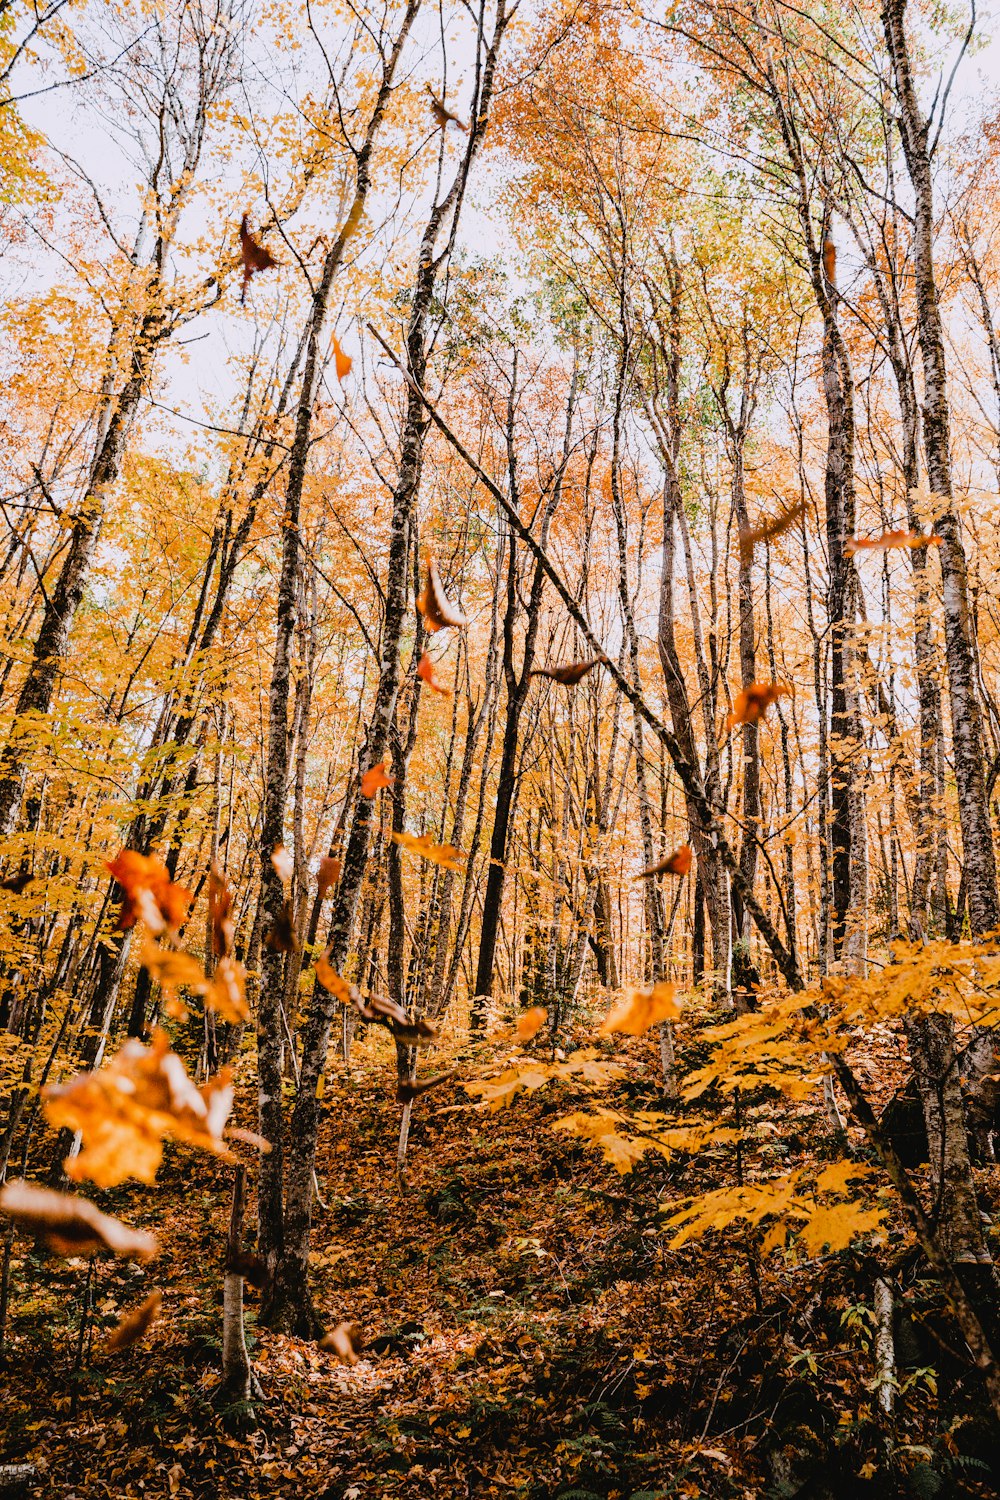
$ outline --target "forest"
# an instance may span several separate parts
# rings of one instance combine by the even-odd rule
[[[634,1500],[988,1497],[1000,1486],[1000,50],[972,0],[0,0],[0,1499]]]

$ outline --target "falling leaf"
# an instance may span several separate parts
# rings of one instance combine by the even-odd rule
[[[397,1102],[403,1105],[410,1103],[419,1096],[455,1077],[456,1069],[450,1069],[445,1072],[419,1082],[399,1082],[397,1089]]]
[[[342,867],[341,859],[330,856],[326,856],[320,860],[317,878],[317,889],[318,899],[322,902],[331,888],[337,884],[340,878]]]
[[[138,1341],[148,1330],[157,1319],[161,1310],[162,1296],[159,1290],[154,1290],[137,1308],[123,1317],[112,1331],[104,1347],[104,1352],[108,1353],[123,1350]]]
[[[299,944],[294,925],[294,912],[290,901],[286,901],[265,935],[265,944],[269,950],[276,952],[289,952],[298,951]]]
[[[468,133],[468,126],[446,108],[442,101],[437,97],[429,85],[425,85],[430,96],[432,113],[439,129],[445,130],[449,123],[454,123],[463,133]]]
[[[240,243],[243,266],[243,280],[240,302],[244,303],[247,288],[253,275],[276,267],[278,263],[268,250],[253,236],[249,229],[248,217],[244,213],[240,227]]]
[[[417,607],[424,619],[426,629],[431,633],[444,628],[468,626],[469,621],[446,596],[439,576],[435,559],[432,555],[428,560],[427,579],[424,589],[417,599]]]
[[[668,982],[660,982],[647,989],[634,989],[610,1012],[600,1029],[600,1034],[604,1036],[617,1032],[635,1036],[643,1035],[654,1023],[676,1019],[680,1013],[680,1007],[675,999],[676,985]]]
[[[837,256],[836,247],[829,231],[825,231],[822,246],[822,255],[824,275],[828,284],[834,291],[837,287]]]
[[[735,725],[754,724],[761,720],[767,709],[782,696],[790,694],[791,690],[785,683],[762,683],[758,682],[742,689],[737,695],[731,712],[726,716],[725,729],[727,734]]]
[[[0,1191],[0,1210],[24,1228],[42,1236],[55,1252],[66,1257],[87,1256],[106,1250],[116,1256],[141,1261],[149,1260],[157,1251],[157,1241],[153,1235],[133,1228],[114,1217],[104,1214],[86,1199],[40,1187],[21,1179],[9,1181]]]
[[[45,1113],[52,1126],[82,1133],[82,1150],[65,1161],[66,1174],[76,1182],[88,1177],[100,1187],[116,1186],[130,1177],[152,1183],[162,1159],[164,1137],[171,1136],[231,1162],[235,1159],[220,1137],[233,1103],[231,1072],[226,1068],[198,1088],[188,1076],[180,1058],[171,1049],[165,1032],[157,1028],[148,1047],[137,1040],[128,1041],[107,1066],[44,1089]]]
[[[343,351],[336,334],[333,334],[333,348],[337,378],[342,382],[351,371],[353,362],[352,358]]]
[[[739,541],[741,557],[745,563],[752,558],[754,546],[757,542],[767,542],[779,537],[786,531],[803,515],[807,502],[803,499],[777,516],[755,528],[748,526],[739,528]]]
[[[208,986],[203,993],[206,1005],[229,1023],[234,1024],[247,1020],[250,1014],[245,995],[246,971],[244,965],[233,957],[227,956],[219,960]]]
[[[238,1275],[255,1287],[262,1289],[266,1287],[270,1279],[265,1261],[261,1256],[247,1252],[237,1252],[228,1256],[225,1263],[225,1271],[230,1274]]]
[[[693,858],[693,852],[691,846],[685,843],[677,848],[674,852],[662,861],[647,868],[640,872],[636,879],[646,878],[665,873],[683,877],[689,872]]]
[[[158,934],[166,930],[176,932],[184,922],[192,899],[192,891],[173,882],[166,866],[162,861],[134,850],[123,850],[114,861],[106,861],[106,868],[126,892],[117,925],[120,930],[127,930],[141,916],[151,931]]]
[[[393,784],[396,778],[386,772],[384,761],[380,761],[369,768],[361,777],[360,794],[368,799],[374,797],[378,791]]]
[[[250,1017],[245,998],[245,970],[242,964],[230,957],[220,959],[212,976],[206,976],[200,963],[191,955],[182,951],[161,946],[149,939],[142,950],[141,961],[153,979],[163,987],[168,998],[179,988],[184,988],[203,997],[208,1008],[214,1010],[229,1022],[239,1022]]]
[[[545,1007],[537,1006],[524,1011],[519,1018],[516,1025],[515,1032],[517,1039],[521,1041],[531,1040],[541,1029],[545,1024],[548,1018],[548,1013]]]
[[[283,844],[279,843],[273,850],[271,854],[271,862],[282,883],[286,885],[291,882],[294,872],[294,861],[292,856]]]
[[[216,862],[212,864],[209,874],[209,914],[213,954],[220,958],[232,953],[235,941],[235,928],[232,915],[233,897],[225,876]]]
[[[0,888],[9,892],[20,895],[29,883],[35,879],[34,873],[27,871],[0,881]]]
[[[326,952],[316,959],[314,967],[317,979],[325,988],[345,1005],[352,1006],[361,1002],[360,992],[341,978],[330,964]]]
[[[434,691],[445,697],[452,697],[452,690],[440,681],[435,674],[434,663],[425,651],[421,656],[417,669],[417,675]]]
[[[417,854],[431,862],[451,871],[461,871],[462,852],[450,844],[435,844],[429,834],[418,836],[408,834],[404,832],[392,832],[391,837],[394,842],[411,852]]]
[[[844,546],[845,555],[852,556],[862,551],[883,551],[895,548],[919,548],[942,545],[942,537],[933,533],[924,535],[913,531],[896,530],[885,533],[878,537],[869,539],[854,537],[847,539]]]
[[[396,1041],[404,1045],[418,1048],[428,1046],[436,1040],[438,1032],[435,1026],[422,1018],[411,1022],[390,1024],[390,1029]]]
[[[342,1322],[318,1340],[318,1348],[334,1354],[343,1363],[350,1365],[357,1364],[364,1347],[363,1337],[360,1329],[355,1323]]]
[[[225,1132],[225,1138],[236,1140],[251,1146],[265,1154],[270,1154],[272,1147],[270,1142],[256,1132],[239,1126],[229,1126]]]
[[[606,662],[606,657],[598,656],[587,660],[569,663],[550,668],[541,668],[532,670],[529,675],[548,678],[559,684],[568,686],[576,684],[596,666]]]

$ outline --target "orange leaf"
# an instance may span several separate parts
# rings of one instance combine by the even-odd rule
[[[292,856],[283,844],[278,843],[272,851],[271,862],[282,883],[287,885],[292,879],[294,872],[294,861]]]
[[[605,662],[606,658],[599,656],[587,660],[569,663],[550,668],[535,669],[530,672],[529,676],[546,677],[559,684],[571,686],[576,684],[596,666]]]
[[[675,999],[676,985],[668,982],[659,982],[650,988],[633,990],[611,1011],[600,1029],[600,1034],[606,1036],[616,1032],[637,1036],[644,1034],[654,1023],[675,1019],[680,1015],[680,1007]]]
[[[106,1250],[117,1256],[143,1261],[152,1257],[157,1251],[157,1242],[153,1235],[133,1228],[120,1220],[105,1214],[84,1198],[40,1187],[21,1179],[9,1181],[0,1191],[0,1210],[26,1229],[42,1236],[55,1252],[68,1257],[87,1256]]]
[[[104,1347],[104,1352],[108,1353],[121,1350],[128,1347],[144,1335],[157,1319],[161,1310],[162,1296],[159,1290],[154,1290],[137,1308],[123,1317],[112,1331]]]
[[[353,1365],[358,1363],[359,1356],[364,1346],[362,1334],[357,1325],[346,1322],[342,1322],[318,1340],[318,1347],[323,1350],[335,1354],[340,1362]]]
[[[417,608],[424,618],[425,626],[429,633],[433,633],[440,629],[451,627],[463,627],[468,625],[469,621],[448,598],[442,586],[435,559],[432,555],[428,560],[427,582],[417,601]]]
[[[936,534],[921,535],[913,531],[898,530],[885,533],[879,537],[870,539],[854,537],[847,539],[844,547],[845,555],[852,556],[861,551],[883,551],[895,548],[919,548],[942,544],[942,538]]]
[[[417,675],[434,691],[445,697],[451,697],[452,693],[450,688],[440,682],[435,673],[434,663],[425,651],[421,656],[417,669]]]
[[[324,899],[329,890],[339,881],[343,864],[340,859],[332,856],[326,856],[321,859],[319,866],[317,879],[318,895],[320,902]]]
[[[360,994],[353,987],[340,977],[329,962],[325,952],[317,958],[314,966],[317,979],[326,989],[344,1004],[350,1006],[355,1003],[354,995],[360,1000]]]
[[[666,872],[683,878],[690,870],[693,858],[693,852],[690,844],[683,844],[664,860],[645,869],[635,878],[639,879],[653,876]]]
[[[337,378],[342,382],[351,371],[353,362],[352,358],[344,352],[335,333],[333,339],[333,348]]]
[[[242,259],[244,271],[241,298],[241,304],[245,299],[246,290],[253,275],[275,267],[279,264],[271,254],[252,234],[249,229],[248,216],[243,214],[239,233]]]
[[[106,862],[106,867],[126,893],[117,924],[120,930],[129,929],[140,915],[155,934],[168,930],[176,932],[185,920],[192,898],[190,890],[172,881],[166,865],[160,860],[133,850],[124,850],[112,861]]]
[[[782,696],[790,694],[791,690],[788,685],[780,683],[764,683],[758,682],[745,687],[737,694],[732,710],[726,718],[725,729],[727,734],[735,725],[754,724],[761,720],[767,709]]]
[[[396,778],[386,772],[384,760],[372,765],[361,777],[360,791],[361,795],[368,798],[374,797],[378,791],[393,784]]]
[[[435,844],[429,834],[418,836],[402,833],[392,832],[391,839],[402,847],[448,870],[459,871],[463,868],[459,861],[462,857],[461,851],[451,844]]]
[[[533,1038],[544,1025],[548,1017],[548,1013],[545,1007],[537,1006],[524,1011],[518,1019],[515,1029],[515,1033],[519,1041],[527,1041]]]
[[[780,536],[793,525],[805,511],[806,503],[804,499],[786,509],[777,516],[755,528],[748,526],[739,528],[739,541],[741,557],[745,563],[752,558],[754,546],[759,541],[770,541]]]
[[[232,917],[233,896],[224,874],[217,864],[213,863],[209,873],[209,890],[208,901],[213,955],[220,958],[232,953],[235,940],[235,929]]]
[[[83,1149],[64,1163],[67,1175],[77,1181],[89,1178],[101,1187],[115,1186],[131,1177],[151,1183],[162,1160],[163,1138],[169,1135],[230,1161],[236,1160],[220,1138],[234,1100],[231,1073],[227,1068],[198,1088],[190,1079],[180,1058],[171,1051],[166,1033],[157,1028],[148,1047],[135,1039],[126,1043],[108,1065],[42,1091],[49,1123],[82,1133]]]

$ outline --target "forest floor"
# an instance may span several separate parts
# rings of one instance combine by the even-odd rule
[[[684,1195],[734,1181],[732,1150],[646,1161],[622,1178],[594,1151],[548,1126],[584,1098],[561,1082],[493,1114],[472,1106],[458,1080],[417,1101],[411,1133],[407,1192],[400,1195],[394,1167],[399,1117],[388,1045],[365,1039],[346,1074],[331,1066],[322,1127],[313,1273],[318,1305],[329,1327],[344,1318],[359,1323],[369,1346],[358,1366],[342,1366],[317,1346],[256,1328],[257,1293],[247,1288],[249,1344],[262,1392],[254,1431],[237,1432],[212,1401],[220,1376],[222,1262],[233,1174],[223,1162],[172,1150],[154,1187],[96,1195],[101,1205],[157,1232],[162,1251],[147,1268],[98,1267],[92,1349],[74,1373],[87,1268],[16,1244],[0,1462],[32,1462],[40,1469],[31,1494],[63,1500],[307,1497],[348,1500],[388,1497],[665,1500],[669,1496],[756,1497],[995,1495],[1000,1484],[995,1441],[976,1382],[937,1342],[943,1325],[935,1290],[892,1236],[904,1297],[897,1337],[901,1391],[891,1424],[877,1413],[871,1340],[873,1259],[860,1249],[806,1262],[794,1249],[758,1260],[752,1240],[739,1232],[667,1249],[661,1210]],[[817,1099],[793,1107],[771,1101],[778,1129],[765,1134],[753,1167],[777,1169],[840,1154]],[[100,1355],[105,1330],[156,1286],[163,1292],[164,1315],[142,1342],[117,1355]],[[656,1045],[646,1038],[621,1047],[628,1074],[615,1088],[619,1100],[641,1108],[658,1104]],[[864,1065],[884,1099],[906,1068],[889,1033],[866,1050]],[[488,1046],[457,1055],[464,1078],[482,1075]],[[991,1172],[982,1183],[986,1203],[997,1199],[1000,1181]],[[237,1111],[252,1125],[253,1096],[246,1086]]]

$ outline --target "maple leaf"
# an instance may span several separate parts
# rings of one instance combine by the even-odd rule
[[[625,997],[609,1014],[600,1028],[600,1035],[606,1036],[616,1032],[637,1036],[643,1035],[652,1025],[662,1021],[676,1019],[680,1014],[680,1007],[675,998],[676,986],[672,983],[661,981],[646,989],[634,989],[629,991]]]
[[[430,634],[442,629],[452,627],[460,628],[468,625],[469,621],[448,598],[444,591],[438,572],[435,557],[429,556],[427,568],[427,580],[424,588],[417,600],[417,608],[424,619],[425,627]]]
[[[183,951],[161,947],[149,938],[142,950],[141,961],[154,980],[160,984],[169,998],[180,987],[202,996],[208,1007],[221,1015],[225,1020],[235,1023],[250,1018],[245,998],[245,970],[242,964],[230,957],[220,958],[212,977],[206,976],[200,963],[191,955]],[[172,1012],[181,1020],[186,1014],[184,1008]]]
[[[400,1081],[397,1088],[397,1102],[403,1105],[410,1103],[419,1096],[437,1087],[454,1077],[457,1070],[453,1068],[424,1080],[417,1082]]]
[[[248,216],[244,213],[242,217],[239,234],[243,272],[243,280],[240,300],[242,305],[245,301],[246,291],[252,277],[256,274],[276,267],[278,263],[268,250],[254,237],[249,228]]]
[[[133,1228],[117,1218],[104,1214],[85,1198],[39,1187],[20,1178],[6,1183],[0,1191],[0,1211],[24,1228],[42,1236],[51,1249],[65,1257],[88,1256],[104,1251],[123,1258],[145,1261],[157,1253],[157,1241],[153,1235]]]
[[[862,551],[882,551],[898,548],[921,548],[942,544],[942,538],[936,534],[921,535],[913,531],[896,530],[885,533],[878,537],[869,539],[853,537],[847,539],[844,545],[845,556],[852,556]]]
[[[729,733],[734,726],[746,724],[751,725],[760,721],[768,708],[782,696],[790,694],[791,690],[788,685],[780,683],[764,683],[758,682],[745,687],[737,694],[732,710],[727,716],[725,723],[725,732]]]
[[[51,1125],[82,1133],[82,1150],[64,1163],[67,1175],[76,1182],[88,1178],[103,1187],[115,1186],[131,1177],[152,1183],[162,1159],[164,1137],[171,1136],[234,1163],[235,1159],[220,1137],[233,1103],[231,1072],[227,1068],[198,1088],[187,1075],[182,1061],[171,1049],[166,1034],[157,1028],[148,1047],[136,1040],[128,1041],[107,1066],[92,1072],[79,1074],[64,1083],[43,1090],[45,1113]]]
[[[439,129],[445,130],[449,123],[453,123],[464,133],[468,133],[468,126],[458,117],[447,109],[443,103],[436,95],[429,84],[425,86],[430,97],[432,114]]]
[[[689,872],[693,858],[693,852],[690,844],[683,844],[664,860],[643,870],[635,879],[648,878],[663,873],[667,873],[682,877]]]
[[[527,1041],[532,1039],[546,1023],[549,1014],[545,1007],[537,1006],[524,1011],[518,1019],[515,1029],[515,1033],[519,1041]]]
[[[333,334],[332,344],[335,362],[336,375],[341,382],[350,374],[353,363],[352,358],[343,351],[336,334]]]
[[[452,691],[448,686],[443,684],[436,676],[434,663],[425,651],[420,658],[417,669],[417,675],[435,692],[445,697],[452,697]]]
[[[384,761],[380,761],[369,768],[362,776],[360,786],[360,794],[368,799],[374,797],[380,789],[386,788],[394,783],[396,778],[386,772]]]
[[[754,547],[757,542],[772,540],[784,534],[803,514],[806,508],[806,500],[802,500],[756,527],[744,526],[739,529],[739,542],[741,557],[745,563],[752,558]]]
[[[418,836],[408,834],[404,832],[394,832],[390,835],[393,841],[410,852],[417,854],[430,862],[452,871],[461,871],[461,851],[451,844],[436,844],[429,834]]]
[[[363,1335],[357,1324],[344,1321],[338,1324],[318,1340],[318,1348],[334,1354],[340,1362],[350,1365],[357,1364],[364,1347]]]
[[[342,867],[341,859],[331,856],[326,856],[320,860],[317,879],[317,892],[319,900],[323,901],[330,889],[337,884],[340,878]]]
[[[109,1353],[123,1350],[138,1341],[149,1329],[159,1316],[162,1304],[162,1295],[159,1290],[153,1290],[139,1306],[123,1317],[112,1331],[104,1346],[104,1352]]]
[[[314,966],[317,979],[326,989],[344,1004],[350,1006],[361,1002],[360,992],[341,978],[330,963],[327,954],[323,953],[316,960]]]
[[[153,933],[176,932],[184,922],[193,897],[191,890],[173,882],[165,864],[159,858],[144,855],[134,850],[124,850],[112,861],[106,861],[106,868],[126,892],[117,925],[120,930],[129,929],[140,915]]]
[[[587,660],[568,663],[550,668],[534,669],[528,674],[533,677],[545,677],[559,684],[568,686],[577,684],[595,667],[606,662],[605,656],[598,656]]]

